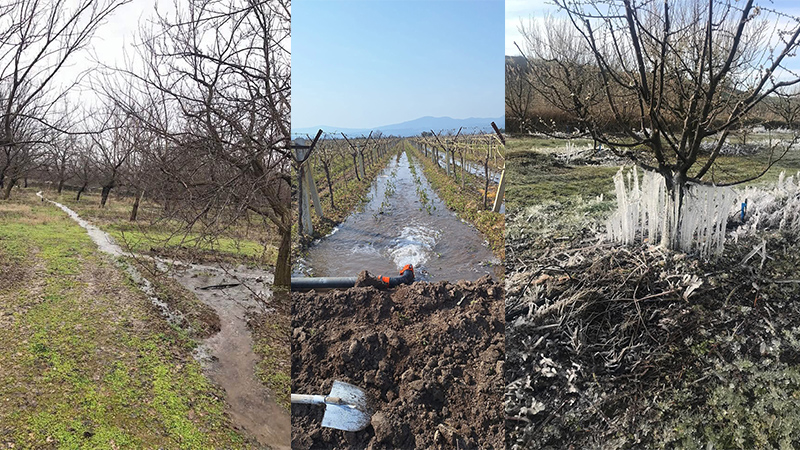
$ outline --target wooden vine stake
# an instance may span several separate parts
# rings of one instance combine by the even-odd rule
[[[494,212],[499,212],[504,199],[505,179],[505,162],[501,172],[501,173],[496,195],[492,210]],[[494,121],[491,124],[501,144],[501,145],[505,146],[505,140]]]

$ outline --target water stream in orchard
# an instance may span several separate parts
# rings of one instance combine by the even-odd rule
[[[246,316],[249,311],[270,312],[272,273],[265,271],[239,267],[223,267],[195,264],[188,264],[178,261],[133,254],[125,251],[105,232],[83,219],[74,211],[59,203],[48,200],[64,211],[84,229],[101,251],[115,257],[131,257],[153,260],[159,269],[170,273],[172,277],[204,303],[213,308],[220,319],[220,331],[207,339],[195,349],[194,356],[202,365],[207,376],[224,390],[233,424],[266,448],[289,449],[291,430],[289,413],[277,404],[269,391],[255,376],[254,370],[257,358],[252,349],[253,343]],[[126,271],[170,323],[182,323],[181,313],[170,309],[168,305],[159,299],[152,284],[133,266],[125,264]],[[208,286],[239,283],[225,289],[199,289]]]
[[[295,266],[295,276],[355,276],[364,269],[375,275],[397,275],[398,269],[407,264],[414,264],[416,279],[428,281],[451,280],[475,280],[486,274],[496,275],[501,263],[491,251],[486,241],[476,229],[455,215],[436,194],[425,177],[421,164],[403,152],[389,163],[376,179],[369,192],[369,200],[357,211],[353,213],[329,235],[313,243],[306,254]]]

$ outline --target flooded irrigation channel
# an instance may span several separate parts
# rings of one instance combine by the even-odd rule
[[[159,269],[169,272],[172,277],[201,301],[215,310],[220,320],[220,331],[206,339],[194,351],[195,358],[201,363],[207,376],[225,391],[225,397],[233,424],[266,448],[289,448],[291,430],[289,413],[277,404],[269,391],[255,376],[256,355],[253,351],[253,340],[247,322],[247,314],[255,312],[269,313],[268,306],[273,294],[269,287],[274,276],[268,271],[251,269],[244,267],[220,267],[208,265],[188,264],[177,261],[132,254],[123,250],[107,233],[83,219],[71,209],[59,203],[50,201],[64,211],[84,228],[101,251],[116,258],[129,257],[144,259],[153,259]],[[182,312],[170,310],[169,306],[158,298],[151,282],[129,264],[124,264],[126,271],[170,323],[177,324],[182,322]]]
[[[476,280],[487,274],[495,275],[500,262],[490,250],[486,241],[476,229],[456,216],[436,194],[425,177],[422,165],[403,152],[391,161],[379,175],[369,191],[369,199],[360,209],[352,214],[329,235],[313,243],[306,254],[295,266],[296,276],[355,276],[365,269],[374,275],[396,275],[398,268],[413,263],[417,279],[427,281],[454,280]]]

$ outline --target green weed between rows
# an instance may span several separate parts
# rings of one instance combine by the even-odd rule
[[[436,167],[429,159],[421,155],[417,149],[407,142],[403,141],[406,152],[417,160],[421,162],[425,176],[439,196],[444,201],[448,208],[454,211],[461,217],[473,224],[489,242],[494,253],[500,258],[504,258],[505,253],[504,240],[505,225],[504,214],[496,213],[480,209],[482,198],[481,193],[472,187],[464,189],[441,169]]]

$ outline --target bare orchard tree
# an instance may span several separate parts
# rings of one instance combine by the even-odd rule
[[[278,0],[190,0],[175,3],[175,15],[161,17],[153,30],[143,30],[142,56],[145,61],[144,69],[127,71],[141,90],[120,101],[129,105],[129,112],[166,142],[164,150],[172,160],[180,159],[181,165],[161,168],[161,172],[170,178],[172,187],[182,189],[183,204],[193,209],[194,217],[232,221],[254,213],[269,221],[280,235],[274,285],[288,287],[291,275],[290,253],[292,224],[290,163],[291,159],[289,123],[290,106],[289,45],[290,2]],[[147,110],[146,102],[158,98],[158,108],[165,110],[172,121],[158,121],[136,112]]]
[[[774,103],[774,111],[779,115],[786,127],[794,132],[797,132],[798,119],[800,119],[800,90],[797,85],[795,85],[788,89],[783,89],[777,92],[777,97]]]
[[[47,146],[45,159],[50,179],[56,184],[57,194],[61,195],[65,183],[73,177],[75,171],[78,170],[77,164],[78,144],[79,137],[75,135],[62,135]]]
[[[599,141],[612,150],[663,176],[668,191],[661,244],[669,248],[677,248],[677,231],[687,182],[709,184],[708,176],[728,136],[759,103],[778,90],[800,82],[800,77],[784,66],[797,49],[800,24],[797,19],[770,9],[771,3],[756,5],[753,0],[665,0],[661,2],[634,0],[554,0],[571,26],[571,31],[558,27],[532,27],[525,30],[527,44],[525,54],[531,64],[560,66],[578,71],[575,76],[568,76],[564,68],[558,84],[539,86],[561,109],[568,112]],[[779,159],[772,156],[761,172],[738,182],[745,182],[763,175]],[[712,141],[711,155],[700,159],[703,141]],[[615,124],[628,124],[633,120],[634,126],[622,126],[616,133],[606,117],[610,113]],[[584,79],[580,73],[590,73],[586,83],[572,83]],[[637,148],[645,148],[649,151],[642,155]]]
[[[98,124],[99,131],[90,135],[93,144],[92,149],[98,171],[98,179],[102,189],[101,194],[100,207],[104,208],[112,189],[117,186],[124,176],[125,167],[134,151],[141,145],[144,134],[134,119],[116,105],[112,103],[105,106],[102,111],[95,113],[102,120]]]
[[[92,153],[92,147],[91,140],[87,137],[83,137],[78,139],[77,151],[74,157],[75,161],[74,175],[76,180],[79,185],[76,195],[76,201],[80,201],[82,195],[86,190],[97,178],[97,168],[94,155]]]
[[[505,93],[506,115],[507,126],[510,131],[519,132],[525,132],[529,131],[528,124],[530,110],[534,100],[534,91],[529,80],[530,74],[528,73],[526,64],[520,64],[519,57],[506,57],[505,70]]]
[[[316,146],[315,157],[319,164],[322,168],[326,179],[330,196],[331,209],[335,211],[334,192],[331,176],[331,168],[334,162],[334,158],[341,152],[338,148],[336,140],[330,139],[320,139]]]
[[[61,101],[75,80],[65,84],[56,77],[73,55],[85,47],[107,16],[130,0],[11,0],[0,5],[0,149],[3,155],[3,166],[0,178],[6,177],[3,197],[7,198],[13,185],[36,165],[31,154],[42,149],[39,145],[44,137],[53,137],[53,134],[31,133],[33,129],[58,129],[51,116],[54,105]]]

